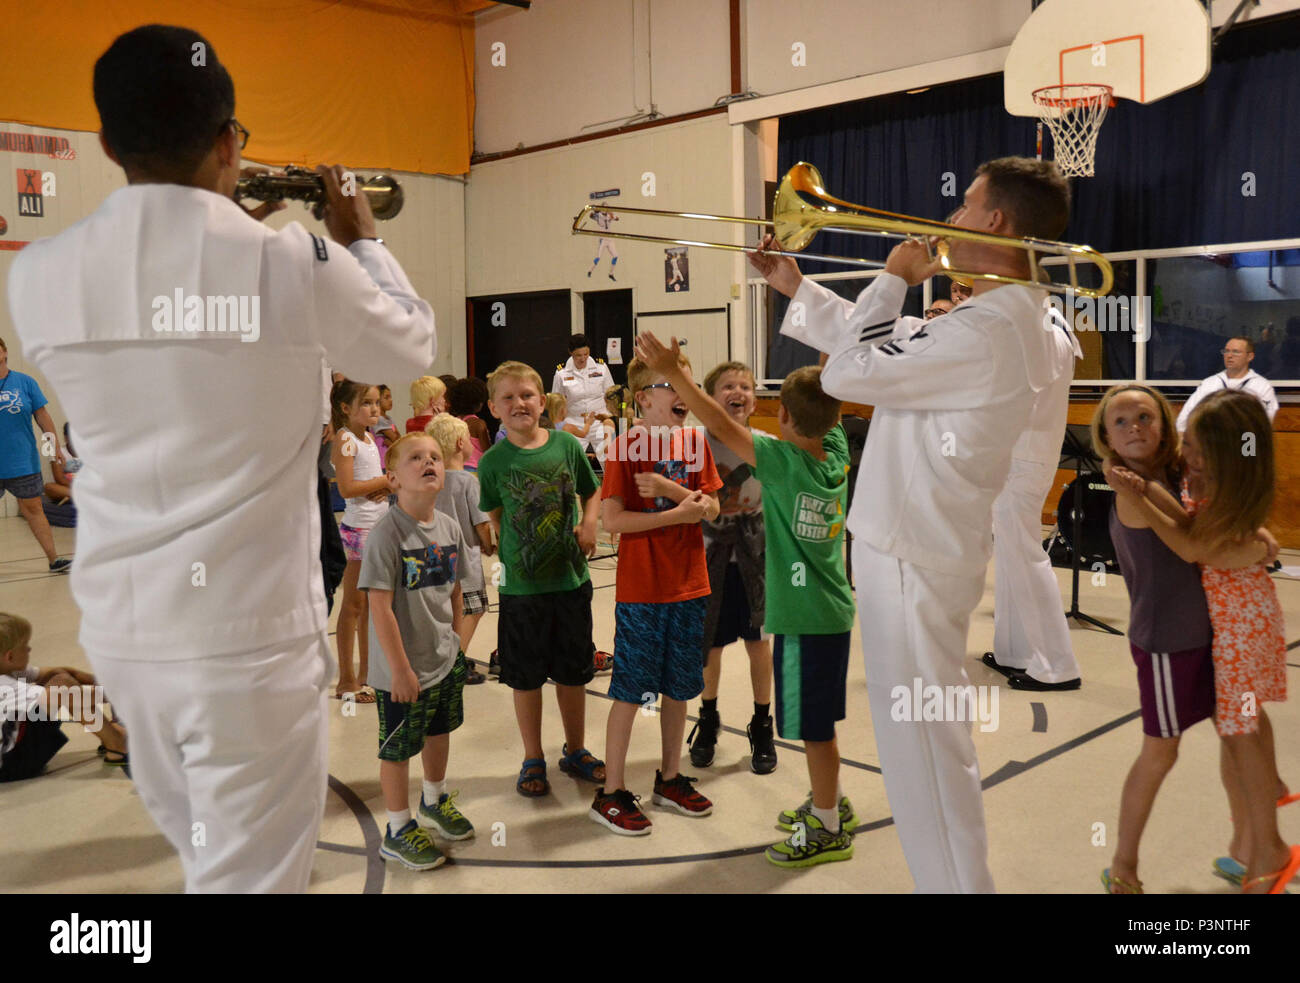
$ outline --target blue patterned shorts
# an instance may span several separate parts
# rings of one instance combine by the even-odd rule
[[[673,700],[688,701],[703,691],[703,645],[704,623],[708,597],[665,603],[616,603],[615,662],[608,695],[614,700],[645,705],[649,696],[663,695]]]

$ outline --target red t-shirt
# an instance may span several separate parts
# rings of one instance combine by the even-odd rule
[[[618,495],[627,511],[644,512],[667,511],[677,504],[668,498],[643,499],[637,492],[635,474],[654,471],[693,491],[714,492],[722,487],[706,438],[695,429],[649,429],[641,425],[615,439],[607,452],[601,499]],[[616,585],[616,603],[670,603],[709,595],[710,589],[701,523],[669,525],[645,532],[621,534]]]
[[[405,428],[405,433],[423,432],[425,428],[433,418],[432,413],[420,416],[414,417],[406,421]]]

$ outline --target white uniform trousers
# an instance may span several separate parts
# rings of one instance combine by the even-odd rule
[[[923,893],[992,893],[995,887],[987,863],[987,846],[980,774],[969,721],[893,720],[894,687],[905,687],[911,707],[913,686],[970,686],[964,667],[969,619],[983,592],[983,576],[957,576],[923,568],[881,553],[856,538],[852,546],[870,710],[886,791],[904,853],[917,890]]]
[[[147,811],[180,855],[188,893],[300,893],[308,886],[323,812],[327,779],[327,694],[334,662],[325,633],[247,653],[173,661],[137,661],[90,652],[92,667],[128,734],[132,777]]]
[[[1055,476],[1056,466],[1014,460],[1006,485],[993,505],[994,556],[996,573],[994,654],[1000,664],[1020,669],[1039,682],[1057,683],[1079,678],[1081,673],[1073,652],[1060,589],[1048,555],[1042,546],[1041,509]]]

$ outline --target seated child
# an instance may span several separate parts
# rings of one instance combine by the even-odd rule
[[[120,724],[104,719],[103,700],[92,674],[67,667],[39,669],[30,665],[32,626],[25,618],[0,612],[0,782],[23,780],[40,775],[49,761],[68,740],[61,730],[60,717],[65,710],[72,721],[81,723],[99,739],[105,764],[124,768],[129,778],[126,732]]]
[[[72,499],[72,482],[77,472],[81,469],[82,463],[75,455],[70,436],[69,425],[65,422],[63,429],[64,443],[66,450],[66,461],[61,464],[57,457],[50,462],[54,481],[45,483],[43,492],[56,504],[62,505]]]
[[[780,439],[751,431],[696,386],[680,363],[676,341],[667,349],[648,331],[637,338],[637,357],[662,376],[713,435],[750,466],[761,484],[765,534],[766,631],[774,635],[777,730],[784,739],[804,741],[812,791],[802,806],[780,813],[777,823],[792,835],[765,851],[769,862],[789,870],[853,856],[852,830],[858,823],[852,807],[839,786],[840,759],[834,725],[846,715],[846,680],[855,607],[844,567],[844,526],[849,458],[847,440],[839,421],[841,403],[821,390],[820,367],[805,367],[792,372],[782,384],[779,413]]]
[[[460,582],[467,548],[458,523],[434,507],[445,477],[440,445],[430,434],[405,434],[391,448],[386,469],[398,500],[372,528],[364,549],[358,586],[369,594],[371,645],[381,653],[369,663],[368,681],[376,693],[379,724],[380,780],[389,820],[379,854],[416,870],[433,869],[446,860],[424,828],[450,841],[473,837],[474,830],[445,789],[450,733],[463,722],[463,692],[468,667],[457,638],[463,610]],[[409,811],[409,759],[420,754],[425,782],[416,818]]]

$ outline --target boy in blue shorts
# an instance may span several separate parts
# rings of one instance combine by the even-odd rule
[[[616,587],[615,662],[609,690],[612,703],[607,725],[607,787],[598,788],[589,816],[620,835],[648,835],[651,824],[637,806],[637,798],[626,787],[624,771],[632,728],[637,712],[662,694],[661,724],[662,758],[654,783],[653,803],[696,817],[709,815],[713,804],[691,786],[696,780],[679,773],[688,702],[703,690],[704,618],[710,589],[701,522],[719,515],[718,490],[722,487],[704,433],[681,429],[688,412],[672,383],[636,358],[628,365],[628,381],[643,420],[615,440],[607,453],[603,485],[603,524],[608,531],[621,535]]]
[[[461,725],[467,664],[457,639],[464,606],[460,584],[467,550],[459,522],[435,509],[445,476],[440,443],[430,435],[419,432],[404,435],[390,447],[385,466],[398,501],[371,529],[362,558],[358,587],[369,592],[371,646],[383,655],[370,661],[367,681],[376,692],[379,726],[380,780],[389,820],[379,854],[416,870],[433,869],[445,861],[425,828],[450,841],[472,838],[474,830],[445,789],[450,733]],[[409,808],[409,759],[420,755],[425,779],[418,814],[412,819]]]
[[[852,857],[852,829],[858,824],[852,808],[839,786],[839,756],[834,723],[845,718],[846,677],[855,607],[845,572],[843,535],[849,459],[846,435],[839,425],[840,402],[822,391],[819,367],[801,368],[790,374],[782,384],[779,413],[780,439],[754,433],[733,419],[717,402],[697,388],[679,361],[678,344],[666,349],[651,333],[641,332],[636,343],[638,358],[662,375],[707,428],[752,468],[761,484],[766,542],[766,604],[764,629],[775,636],[774,658],[777,730],[784,739],[804,741],[812,791],[801,807],[780,813],[778,824],[792,835],[767,849],[766,858],[778,867],[797,868]]]

